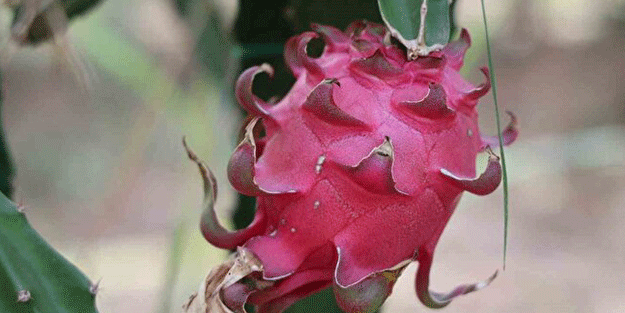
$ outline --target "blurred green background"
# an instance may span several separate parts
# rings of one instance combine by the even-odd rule
[[[202,184],[197,169],[186,157],[180,140],[185,134],[190,145],[212,168],[221,187],[217,207],[223,222],[227,224],[238,199],[226,180],[225,168],[239,131],[240,113],[232,103],[231,83],[240,67],[237,58],[246,52],[228,39],[238,10],[237,1],[198,1],[181,16],[172,0],[106,0],[84,17],[77,19],[58,43],[21,48],[9,43],[10,9],[0,9],[1,68],[3,75],[2,121],[17,170],[15,201],[25,204],[27,216],[37,230],[93,280],[101,280],[97,303],[101,312],[179,312],[181,304],[193,293],[208,270],[227,255],[204,241],[198,230]],[[507,270],[486,290],[458,299],[445,312],[625,312],[625,254],[623,225],[625,217],[625,1],[540,0],[486,1],[491,30],[501,107],[518,114],[521,137],[507,151],[510,186],[510,231]],[[433,270],[432,288],[445,291],[458,283],[483,279],[501,266],[502,240],[501,191],[487,197],[465,195],[439,243]],[[486,65],[485,48],[479,1],[460,0],[457,6],[458,25],[469,28],[473,41],[463,73],[475,83],[483,81],[477,67]],[[409,312],[425,310],[414,295],[413,279],[416,266],[412,265],[399,281],[385,307],[384,312]],[[495,134],[492,98],[484,97],[480,106],[482,131]],[[331,17],[341,11],[325,12]]]

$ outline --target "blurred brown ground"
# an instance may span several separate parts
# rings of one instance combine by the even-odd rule
[[[72,27],[68,36],[79,58],[85,62],[90,86],[86,89],[59,52],[50,45],[3,54],[2,63],[5,99],[2,116],[18,170],[18,201],[22,201],[34,226],[92,279],[102,281],[98,302],[101,312],[154,312],[162,305],[165,280],[174,267],[168,262],[174,229],[180,234],[182,249],[178,257],[180,267],[171,295],[172,313],[197,286],[205,273],[225,255],[204,243],[196,228],[201,198],[200,178],[183,152],[180,140],[186,134],[192,147],[212,165],[221,187],[218,208],[225,221],[234,198],[223,173],[237,128],[235,115],[221,100],[222,89],[210,79],[200,79],[182,89],[176,82],[188,64],[195,36],[164,0],[108,0],[92,15]],[[625,12],[622,2],[551,1],[504,3],[487,1],[491,24],[500,106],[517,114],[521,136],[506,152],[510,182],[510,228],[507,267],[489,288],[454,301],[445,312],[625,312],[625,231],[625,96]],[[487,277],[502,266],[502,196],[500,191],[487,197],[465,196],[441,239],[435,259],[432,288],[442,290]],[[122,58],[102,61],[92,47],[101,26],[127,41],[144,63]],[[385,312],[417,312],[426,310],[416,299],[413,288],[414,264],[401,278],[385,308]],[[469,28],[474,40],[474,66],[486,64],[478,1],[462,0],[460,7],[460,24]],[[480,103],[482,131],[495,134],[492,101],[488,96]],[[468,78],[476,83],[481,80],[476,69],[470,69]],[[102,49],[120,49],[103,40]],[[180,88],[191,95],[181,97]]]

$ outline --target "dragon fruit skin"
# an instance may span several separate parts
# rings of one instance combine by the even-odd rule
[[[332,27],[313,25],[314,32],[307,32],[288,40],[285,50],[285,60],[297,79],[290,92],[276,104],[265,103],[251,92],[254,76],[264,72],[272,76],[272,68],[266,64],[246,70],[237,81],[236,95],[240,104],[253,118],[246,127],[245,137],[232,155],[228,168],[229,181],[240,193],[257,197],[256,218],[246,229],[230,232],[221,227],[212,208],[216,195],[216,186],[210,172],[206,173],[207,210],[202,219],[202,233],[211,244],[226,249],[240,248],[250,252],[262,263],[262,270],[244,280],[229,285],[223,291],[224,302],[235,312],[243,312],[243,303],[255,304],[258,312],[281,312],[296,301],[332,284],[339,304],[347,312],[367,312],[377,309],[389,295],[397,278],[408,263],[418,261],[419,267],[416,278],[417,295],[424,304],[432,308],[443,307],[454,297],[485,287],[495,276],[482,283],[459,286],[447,295],[428,291],[430,268],[435,247],[464,190],[483,196],[495,190],[501,181],[501,166],[488,147],[494,138],[480,136],[477,120],[476,102],[490,89],[489,71],[485,67],[486,83],[476,87],[463,79],[457,71],[462,67],[464,54],[470,45],[469,33],[463,29],[460,39],[447,45],[443,50],[408,62],[404,51],[390,43],[388,32],[382,25],[356,21],[344,32]],[[324,51],[319,58],[310,57],[305,50],[309,41],[320,36],[325,42]],[[476,179],[476,155],[486,149],[490,154],[486,170]],[[515,117],[504,133],[504,145],[516,139]]]

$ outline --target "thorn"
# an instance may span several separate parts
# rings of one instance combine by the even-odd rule
[[[102,279],[100,278],[98,281],[90,285],[89,290],[90,293],[95,296],[98,292],[99,290],[99,286]]]
[[[22,303],[28,302],[28,301],[32,299],[31,293],[27,290],[20,290],[18,293],[17,302]]]
[[[18,213],[24,214],[25,212],[25,207],[23,203],[21,201],[19,204],[18,202],[16,209]]]

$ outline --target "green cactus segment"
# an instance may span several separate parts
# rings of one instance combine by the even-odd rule
[[[95,305],[95,295],[98,286],[92,284],[87,277],[45,242],[42,238],[29,224],[21,208],[0,193],[0,285],[2,292],[0,292],[0,312],[67,313],[86,313],[97,312]]]
[[[2,126],[2,116],[1,112],[2,106],[2,92],[0,88],[0,192],[10,197],[12,196],[13,189],[13,185],[14,169],[7,143],[4,138],[4,132]],[[0,75],[0,86],[1,84],[2,78]]]
[[[13,187],[14,167],[11,159],[9,151],[8,146],[4,138],[4,133],[2,129],[2,124],[0,121],[0,192],[12,197]],[[1,106],[0,111],[1,113]]]
[[[449,0],[377,0],[382,18],[394,37],[404,44],[408,50],[408,59],[414,59],[418,55],[422,56],[427,55],[432,51],[439,49],[449,42],[451,30],[450,5]],[[422,24],[422,16],[426,18]]]

